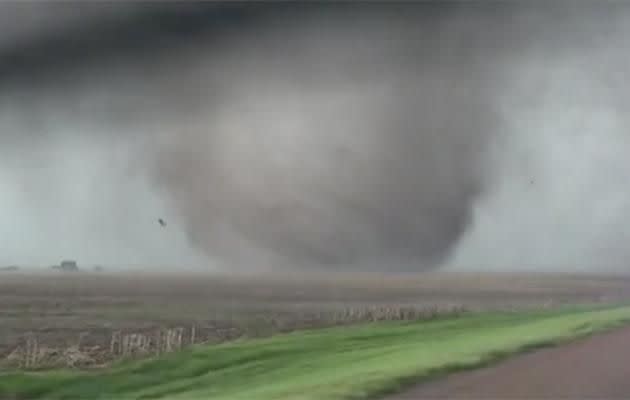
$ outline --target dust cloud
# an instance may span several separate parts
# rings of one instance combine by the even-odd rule
[[[180,266],[245,269],[274,267],[396,270],[455,269],[623,269],[630,203],[624,184],[630,174],[624,74],[628,66],[625,40],[630,8],[621,5],[544,7],[473,3],[376,5],[145,3],[100,5],[80,4],[73,13],[56,7],[20,9],[2,4],[9,23],[0,45],[0,205],[1,263],[49,263],[65,256],[114,265]],[[158,217],[168,221],[168,230],[157,224]]]

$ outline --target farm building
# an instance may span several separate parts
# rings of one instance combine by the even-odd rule
[[[69,272],[78,271],[78,268],[79,269],[77,264],[76,261],[70,260],[65,260],[60,263],[60,265],[53,266],[52,268],[61,270],[62,271],[71,271]]]

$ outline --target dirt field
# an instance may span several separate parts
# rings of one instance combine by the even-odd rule
[[[63,361],[75,365],[98,365],[120,356],[175,350],[191,342],[222,341],[244,336],[253,337],[300,329],[361,322],[366,320],[431,318],[438,314],[459,313],[465,310],[546,307],[582,303],[614,303],[630,300],[630,277],[493,275],[429,274],[387,276],[369,274],[293,275],[234,277],[204,275],[81,273],[46,273],[30,274],[5,272],[0,274],[0,357],[3,367],[45,366]]]
[[[496,366],[452,375],[441,380],[423,385],[404,393],[387,399],[396,400],[466,399],[470,400],[519,399],[628,399],[630,395],[630,363],[630,328],[622,329],[556,348],[542,350],[509,360]]]

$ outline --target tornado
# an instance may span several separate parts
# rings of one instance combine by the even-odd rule
[[[590,6],[559,3],[544,9],[535,5],[463,3],[380,4],[372,3],[320,4],[150,3],[3,4],[0,49],[0,166],[7,219],[27,240],[16,238],[14,227],[0,231],[14,258],[28,254],[40,261],[58,253],[48,240],[64,218],[71,221],[63,247],[87,258],[139,264],[184,263],[225,268],[304,268],[402,270],[419,271],[442,267],[510,269],[523,262],[536,269],[590,268],[603,258],[617,266],[626,255],[621,245],[630,213],[623,190],[626,142],[624,37],[630,9],[622,5]],[[169,221],[168,229],[147,231],[159,217]]]

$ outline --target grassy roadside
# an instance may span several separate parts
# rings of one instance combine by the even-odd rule
[[[458,369],[473,367],[512,353],[585,335],[630,321],[630,306],[616,308],[516,313],[487,313],[421,323],[392,323],[294,333],[261,340],[247,340],[213,346],[199,346],[183,352],[154,360],[122,363],[108,370],[93,372],[59,371],[36,373],[15,373],[0,375],[0,398],[39,399],[154,399],[317,400],[374,398],[426,377]]]

